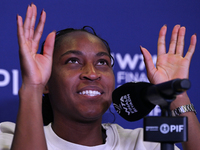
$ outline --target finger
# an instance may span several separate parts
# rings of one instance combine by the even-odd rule
[[[17,15],[17,32],[19,47],[19,53],[21,68],[23,63],[24,58],[28,58],[27,51],[28,53],[27,49],[28,50],[26,46],[26,41],[24,35],[23,21],[21,16]]]
[[[43,10],[42,10],[39,22],[37,26],[34,34],[33,41],[32,40],[33,44],[33,49],[36,53],[37,52],[39,44],[40,39],[41,39],[44,27],[44,26],[46,19],[46,12]]]
[[[165,24],[160,30],[159,35],[157,47],[157,54],[158,56],[166,53],[166,49],[165,38],[167,30],[167,26]]]
[[[24,35],[27,40],[29,40],[30,30],[30,26],[32,18],[32,7],[30,6],[28,6],[26,16],[24,23]]]
[[[23,25],[23,21],[21,16],[17,15],[17,33],[19,46],[22,47],[23,44],[25,44],[24,34]]]
[[[54,45],[56,32],[54,31],[50,33],[47,37],[44,44],[44,48],[43,55],[49,59],[51,59],[53,54]]]
[[[179,29],[177,42],[176,47],[176,54],[182,56],[183,56],[184,48],[184,41],[186,28],[184,27],[182,27]]]
[[[177,44],[177,40],[178,34],[180,27],[180,25],[175,25],[177,26],[173,26],[175,27],[173,28],[170,42],[169,49],[168,53],[173,54],[175,53],[176,46]]]
[[[186,54],[185,57],[187,59],[190,61],[191,61],[191,59],[194,53],[196,45],[197,39],[197,37],[195,33],[194,36],[193,34],[190,41],[190,45]]]
[[[140,45],[140,49],[143,55],[144,59],[144,61],[147,72],[148,77],[151,82],[151,78],[152,79],[154,74],[156,71],[156,69],[153,62],[151,55],[148,50],[144,48],[141,46]]]
[[[35,25],[37,14],[37,8],[33,3],[31,4],[32,10],[32,16],[30,26],[30,38],[32,39],[33,38]]]

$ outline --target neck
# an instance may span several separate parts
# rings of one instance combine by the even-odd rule
[[[67,141],[77,144],[88,146],[94,146],[99,145],[104,143],[103,136],[105,139],[105,135],[103,135],[101,123],[101,118],[97,120],[88,122],[83,122],[73,121],[64,119],[60,120],[62,119],[56,120],[58,119],[54,118],[54,123],[52,123],[52,127],[55,133],[61,138]]]

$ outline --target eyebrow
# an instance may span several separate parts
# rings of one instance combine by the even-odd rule
[[[66,52],[61,55],[60,58],[64,56],[65,55],[73,54],[78,55],[82,55],[84,54],[80,51],[76,50],[70,50]]]
[[[100,52],[95,55],[97,56],[108,56],[110,59],[110,55],[108,53],[104,52]]]
[[[77,50],[70,50],[66,52],[61,55],[60,58],[66,55],[72,54],[79,55],[83,55],[83,53],[81,51]],[[110,59],[110,55],[108,53],[104,52],[99,52],[95,55],[99,57],[100,56],[108,56]]]

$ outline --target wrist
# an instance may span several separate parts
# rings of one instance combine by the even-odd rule
[[[37,85],[31,84],[22,83],[21,87],[19,92],[28,91],[33,91],[31,90],[39,92],[43,92],[43,90],[45,86],[41,84],[35,84]]]
[[[184,105],[177,108],[173,110],[172,111],[172,115],[174,116],[178,116],[184,113],[189,112],[194,112],[195,115],[197,113],[195,109],[193,104],[187,104],[189,105]]]
[[[172,110],[173,110],[181,106],[191,104],[190,100],[186,92],[184,92],[181,94],[176,96],[176,99],[171,103],[170,108]]]
[[[22,83],[22,85],[20,89],[19,88],[19,92],[20,102],[25,101],[34,102],[38,102],[36,101],[42,102],[42,98],[44,86],[42,85],[29,85]]]

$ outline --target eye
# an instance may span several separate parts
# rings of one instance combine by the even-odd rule
[[[108,65],[109,64],[107,60],[99,60],[97,64],[98,65]]]
[[[76,58],[70,58],[66,60],[65,63],[66,64],[79,64],[79,60]]]

